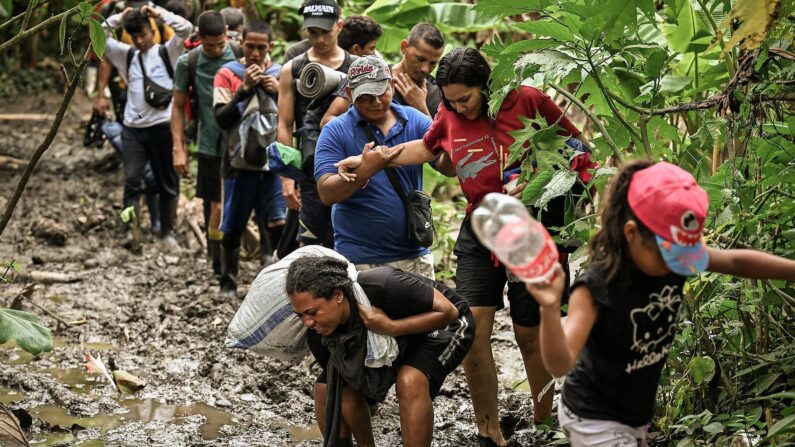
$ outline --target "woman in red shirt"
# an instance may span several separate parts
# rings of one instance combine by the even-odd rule
[[[454,249],[457,258],[456,289],[468,302],[475,318],[476,332],[474,343],[463,364],[474,408],[480,446],[504,446],[506,442],[500,430],[497,395],[497,375],[490,342],[496,311],[504,307],[503,292],[506,282],[515,337],[521,351],[533,397],[534,421],[543,421],[550,415],[553,392],[548,392],[540,402],[537,397],[552,378],[543,366],[538,345],[539,307],[522,283],[509,280],[505,267],[482,245],[473,233],[469,216],[485,195],[491,192],[503,192],[503,171],[516,166],[504,166],[514,139],[508,132],[524,129],[520,116],[533,118],[540,114],[549,125],[558,124],[564,132],[588,145],[587,141],[550,98],[540,90],[527,86],[522,86],[508,95],[494,119],[487,112],[491,68],[477,49],[459,47],[440,60],[436,80],[443,93],[443,102],[430,129],[423,138],[391,149],[365,150],[361,156],[349,158],[340,163],[340,175],[350,181],[363,182],[382,167],[419,164],[433,160],[442,155],[449,157],[468,202],[467,213]],[[591,175],[585,169],[591,166],[588,153],[583,153],[572,161],[572,168],[579,170],[581,180],[587,181]],[[510,195],[520,197],[525,186],[521,184],[506,192]]]

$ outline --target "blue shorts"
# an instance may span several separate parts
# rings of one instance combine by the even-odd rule
[[[224,179],[223,190],[224,201],[222,225],[221,230],[225,233],[243,232],[253,209],[259,218],[264,218],[269,223],[285,220],[287,205],[283,196],[280,177],[269,172],[240,171],[237,176]]]

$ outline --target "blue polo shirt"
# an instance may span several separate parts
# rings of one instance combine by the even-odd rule
[[[372,177],[367,185],[342,202],[332,206],[332,220],[334,231],[335,250],[353,263],[385,263],[414,258],[428,253],[428,249],[411,244],[408,240],[405,207],[385,172],[381,171]],[[351,106],[348,111],[330,122],[322,129],[317,143],[315,155],[315,180],[326,174],[335,174],[338,170],[333,164],[350,156],[361,154],[363,148],[370,140],[361,125],[369,125],[379,145],[393,146],[422,138],[431,126],[431,119],[412,108],[403,106],[393,101],[391,107],[398,120],[385,136],[377,127],[363,120],[355,107]],[[398,177],[405,192],[422,189],[422,165],[396,168]]]

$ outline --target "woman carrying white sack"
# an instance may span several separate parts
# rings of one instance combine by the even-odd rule
[[[384,267],[358,273],[355,284],[349,273],[348,263],[336,257],[308,256],[293,260],[288,270],[285,287],[294,312],[309,331],[308,340],[310,351],[323,369],[314,387],[315,411],[318,423],[324,435],[324,446],[353,446],[352,437],[356,439],[356,446],[375,446],[368,404],[383,401],[392,384],[396,385],[403,445],[407,447],[431,446],[433,423],[432,399],[438,394],[445,379],[461,362],[470,348],[474,335],[474,320],[466,302],[451,289],[438,282],[400,270]],[[392,337],[397,341],[398,353],[391,365],[375,368],[366,367],[368,331]],[[362,288],[373,307],[359,305],[354,290]]]

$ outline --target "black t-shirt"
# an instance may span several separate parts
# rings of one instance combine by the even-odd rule
[[[469,307],[465,300],[448,287],[440,283],[416,274],[388,267],[380,267],[358,273],[357,281],[366,294],[372,305],[381,309],[393,320],[405,318],[414,315],[432,311],[434,289],[439,291],[458,309],[459,315],[467,314]]]
[[[426,87],[427,91],[426,100],[426,106],[427,106],[432,118],[434,118],[442,101],[442,93],[436,82],[435,78],[429,75],[426,79]],[[404,98],[395,87],[394,96],[394,100],[398,102],[399,104],[408,106]]]
[[[575,367],[566,379],[562,397],[565,405],[580,417],[592,419],[617,421],[630,426],[641,426],[649,423],[653,416],[655,397],[661,373],[676,333],[685,277],[673,274],[657,277],[646,275],[633,266],[631,270],[621,273],[617,279],[608,284],[604,282],[605,274],[591,267],[580,275],[571,287],[572,293],[579,287],[588,287],[597,308],[597,318]]]

